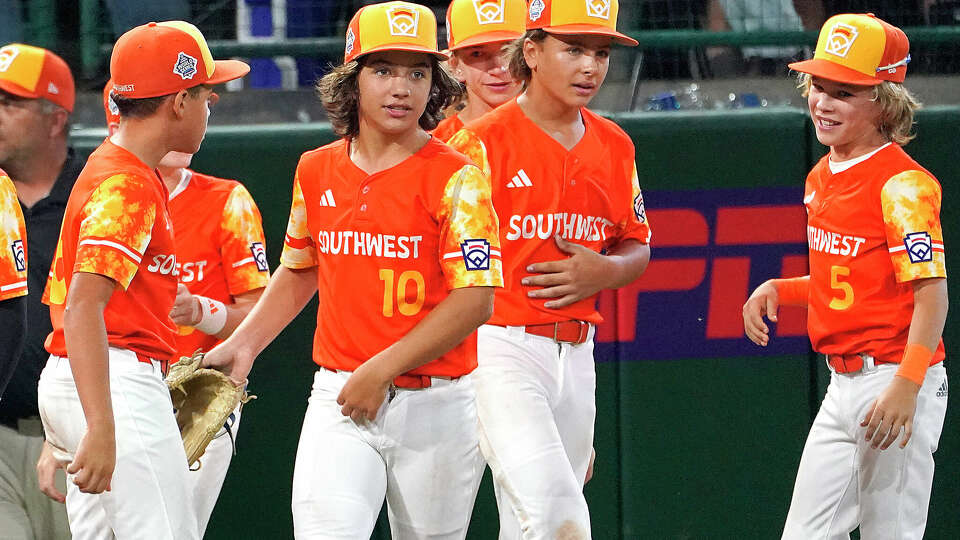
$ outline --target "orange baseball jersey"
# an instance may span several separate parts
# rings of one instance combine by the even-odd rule
[[[63,310],[74,272],[96,273],[113,279],[118,284],[103,312],[109,345],[130,350],[151,358],[169,360],[173,356],[176,328],[169,316],[176,294],[177,282],[175,274],[176,260],[172,227],[167,208],[167,190],[158,175],[131,153],[106,139],[91,155],[76,182],[67,204],[56,253],[43,299],[50,306],[53,329],[45,344],[47,351],[60,356],[67,356],[62,321]]]
[[[0,168],[0,301],[27,295],[26,231],[23,216],[17,196],[14,184],[4,171]]]
[[[173,224],[177,261],[173,273],[191,292],[229,304],[234,296],[265,287],[269,279],[269,274],[261,216],[257,207],[246,188],[238,182],[206,175],[184,169],[182,180],[170,194],[168,205]],[[176,340],[176,358],[190,355],[199,348],[208,351],[219,342],[217,338],[189,327],[179,327],[179,334]]]
[[[431,133],[436,138],[443,142],[449,141],[454,134],[464,127],[464,124],[457,114],[455,114],[442,120],[438,125]]]
[[[317,268],[319,301],[313,356],[315,363],[331,369],[351,371],[404,336],[455,288],[502,285],[497,219],[492,207],[489,183],[481,171],[443,143],[433,138],[418,152],[392,168],[369,175],[355,165],[348,156],[349,143],[344,139],[304,154],[297,168],[292,205],[281,261],[289,269]],[[450,352],[408,373],[412,375],[462,376],[476,367],[476,336],[475,332]]]
[[[555,234],[598,252],[630,238],[648,244],[651,235],[638,182],[632,141],[617,125],[584,108],[581,112],[586,131],[576,146],[569,151],[549,136],[526,116],[514,99],[470,123],[447,143],[471,158],[491,178],[494,206],[499,216],[504,266],[504,288],[497,291],[495,311],[489,323],[501,325],[528,325],[574,319],[597,323],[603,320],[596,309],[594,295],[562,309],[548,309],[543,305],[547,300],[529,298],[520,279],[530,274],[525,270],[529,264],[569,258],[556,245]]]
[[[905,347],[914,307],[912,280],[946,277],[943,239],[940,221],[941,187],[936,179],[906,154],[899,145],[892,143],[868,159],[840,173],[832,174],[825,155],[807,176],[804,201],[808,214],[808,234],[810,277],[808,331],[814,349],[825,354],[846,354],[867,353],[884,362],[900,362]],[[945,357],[942,339],[931,363],[937,363]]]

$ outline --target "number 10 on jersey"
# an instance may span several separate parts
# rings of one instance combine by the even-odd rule
[[[391,269],[379,269],[379,278],[384,284],[382,312],[385,317],[393,317],[396,310],[403,316],[413,316],[421,311],[425,298],[425,283],[423,275],[419,271],[410,270],[402,272],[395,280],[395,271]],[[409,301],[407,291],[412,282],[416,291],[415,300]]]

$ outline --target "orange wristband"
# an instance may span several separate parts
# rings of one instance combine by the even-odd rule
[[[935,353],[923,345],[916,343],[908,343],[906,347],[898,370],[897,375],[907,379],[919,385],[922,385],[927,370]]]
[[[808,305],[809,287],[809,275],[793,278],[773,279],[772,282],[777,291],[780,305],[784,305],[801,306],[805,307]]]

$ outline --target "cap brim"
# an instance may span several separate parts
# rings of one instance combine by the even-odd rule
[[[855,70],[827,60],[816,58],[788,64],[789,68],[795,71],[830,80],[842,83],[873,86],[881,84],[884,80],[870,76]]]
[[[250,66],[244,62],[236,60],[217,60],[215,63],[214,75],[206,81],[206,84],[214,85],[240,78],[248,74],[250,70]]]
[[[0,79],[0,88],[4,91],[19,97],[31,99],[35,99],[41,97],[39,93],[31,93],[21,86],[6,80]]]
[[[466,39],[465,39],[449,50],[454,51],[464,48],[492,43],[504,43],[513,41],[523,36],[522,33],[513,32],[502,30],[482,33]]]
[[[628,46],[637,46],[639,42],[626,35],[606,27],[598,25],[584,24],[568,24],[570,25],[551,26],[542,28],[545,32],[566,35],[595,35],[610,36],[617,44]]]
[[[362,57],[372,53],[392,50],[425,53],[433,56],[442,61],[444,60],[448,60],[450,56],[449,53],[428,48],[416,45],[394,44],[386,44],[369,50],[355,56],[351,60],[357,60]]]

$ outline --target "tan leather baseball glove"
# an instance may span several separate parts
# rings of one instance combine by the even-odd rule
[[[199,350],[190,357],[183,357],[169,369],[165,381],[169,389],[177,421],[181,434],[189,466],[193,469],[208,445],[240,403],[245,403],[257,397],[247,393],[244,388],[236,385],[228,376],[217,370],[200,367],[203,355]]]

